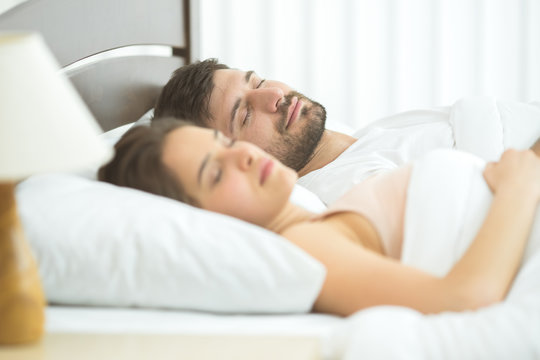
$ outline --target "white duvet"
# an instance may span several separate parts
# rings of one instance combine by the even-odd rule
[[[528,103],[500,100],[489,97],[466,97],[447,107],[409,111],[378,120],[353,134],[358,140],[333,161],[327,165],[306,175],[299,179],[299,184],[318,195],[324,203],[331,204],[354,185],[377,173],[391,170],[418,159],[433,150],[441,148],[460,150],[474,154],[485,160],[492,161],[498,160],[504,150],[511,147],[521,149],[529,148],[540,136],[540,103]]]
[[[424,315],[409,309],[397,307],[377,307],[361,311],[350,317],[329,342],[328,352],[340,359],[540,359],[540,212],[537,212],[535,224],[521,266],[505,302],[475,311],[456,313],[449,312],[436,315]],[[402,262],[437,275],[444,275],[461,256],[474,237],[486,214],[492,196],[482,176],[484,161],[472,155],[450,150],[439,150],[431,153],[415,164],[409,183]]]

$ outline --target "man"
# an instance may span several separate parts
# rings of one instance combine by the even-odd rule
[[[491,99],[475,100],[464,100],[451,107],[408,112],[376,121],[353,136],[325,129],[326,111],[322,105],[297,92],[282,82],[264,79],[254,72],[232,69],[214,59],[210,59],[178,68],[164,88],[156,104],[154,115],[155,120],[165,116],[189,119],[202,126],[216,128],[229,137],[253,142],[298,172],[300,178],[299,183],[315,193],[327,204],[335,200],[353,185],[378,172],[395,168],[415,159],[433,149],[443,147],[460,149],[472,152],[488,160],[496,160],[506,147],[529,147],[540,135],[540,107],[523,104],[511,104],[512,110],[515,105],[525,120],[506,119],[508,114],[490,114],[500,106]],[[504,119],[502,127],[511,126],[510,138],[507,142],[508,132],[497,131],[502,125],[491,118]],[[477,144],[476,137],[484,136],[493,125],[495,133]]]

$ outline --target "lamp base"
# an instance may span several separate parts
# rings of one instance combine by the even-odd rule
[[[45,303],[36,263],[33,257],[29,246],[26,241],[16,210],[15,193],[15,183],[0,183],[0,344],[14,344],[31,342],[39,339],[43,332]]]

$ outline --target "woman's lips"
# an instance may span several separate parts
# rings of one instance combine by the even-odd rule
[[[293,97],[291,101],[291,104],[289,108],[288,115],[288,120],[286,125],[286,129],[287,128],[295,122],[298,117],[300,110],[302,106],[302,101],[297,98],[298,97]]]
[[[271,173],[274,165],[273,161],[269,159],[263,159],[260,174],[260,184],[263,185],[268,177]]]

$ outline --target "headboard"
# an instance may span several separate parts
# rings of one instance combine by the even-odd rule
[[[104,131],[135,121],[153,107],[160,91],[174,70],[190,61],[190,0],[31,0],[22,3],[0,15],[0,31],[39,31],[62,67],[62,71],[68,76],[94,115]]]

